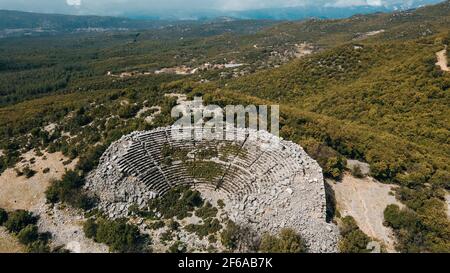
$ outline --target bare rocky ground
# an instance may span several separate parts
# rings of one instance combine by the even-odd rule
[[[304,42],[305,43],[297,44],[296,45],[296,51],[295,55],[297,58],[301,58],[311,54],[314,53],[315,47],[311,44]]]
[[[74,252],[103,252],[107,251],[107,247],[95,243],[84,237],[81,223],[83,218],[81,213],[69,209],[59,208],[52,208],[46,204],[45,191],[50,184],[50,180],[60,179],[66,171],[74,168],[76,160],[66,165],[63,164],[69,159],[65,157],[60,153],[48,153],[44,152],[42,156],[37,156],[35,152],[30,151],[22,155],[23,160],[16,165],[16,169],[22,170],[27,165],[37,173],[29,179],[24,176],[18,176],[14,168],[7,169],[0,177],[0,207],[10,211],[21,209],[30,211],[39,216],[38,226],[41,232],[50,231],[53,237],[51,245],[56,246],[64,246],[68,249]],[[23,246],[17,246],[17,240],[4,230],[0,230],[0,252],[11,250],[11,252],[19,252],[23,251]],[[43,171],[48,168],[48,173]]]
[[[108,252],[108,247],[102,244],[99,244],[85,237],[83,230],[83,225],[85,218],[81,212],[71,208],[62,206],[57,206],[53,207],[49,205],[42,205],[35,211],[40,217],[38,224],[39,230],[43,232],[50,232],[52,235],[52,240],[51,244],[53,247],[64,246],[64,248],[74,253],[104,253]]]
[[[282,145],[272,145],[274,136],[267,132],[259,131],[257,139],[249,138],[246,144],[246,153],[253,155],[257,158],[252,165],[255,170],[253,174],[244,172],[238,177],[233,178],[235,185],[250,185],[247,180],[251,180],[251,190],[235,189],[229,192],[225,191],[217,191],[221,194],[220,199],[224,200],[226,205],[224,209],[232,220],[237,224],[253,231],[249,236],[251,240],[256,241],[264,232],[277,233],[283,228],[292,228],[301,234],[311,252],[337,252],[338,229],[334,224],[326,222],[326,205],[324,184],[321,167],[307,155],[302,148],[292,142],[282,141]],[[86,189],[96,194],[99,198],[99,208],[105,211],[110,217],[115,218],[126,216],[130,205],[135,203],[141,205],[143,201],[159,194],[150,190],[146,184],[133,174],[125,173],[120,165],[123,160],[132,160],[136,155],[136,151],[128,153],[133,145],[134,141],[139,141],[141,136],[157,138],[158,132],[170,131],[170,128],[159,128],[149,132],[137,132],[124,136],[109,147],[100,160],[98,168],[87,176]],[[215,187],[202,183],[198,183],[198,187],[205,186],[200,190],[203,197],[207,198],[213,194]],[[136,156],[137,160],[143,164],[160,164],[142,156]],[[262,154],[277,156],[270,161],[259,160]],[[210,160],[225,166],[228,162],[222,162],[220,158],[214,158]],[[176,173],[180,181],[184,181],[185,174]],[[162,173],[168,177],[172,173]],[[151,183],[161,183],[154,179]]]
[[[447,53],[447,46],[442,50],[436,53],[437,59],[437,63],[435,64],[441,68],[441,70],[449,72],[450,70],[449,66],[448,68]]]
[[[157,115],[161,114],[161,110],[162,110],[160,106],[153,106],[151,107],[144,107],[140,110],[138,112],[136,115],[137,118],[139,118],[143,116],[147,111],[151,111],[151,110],[155,111],[155,112],[149,115],[145,116],[145,121],[149,124],[151,124]]]
[[[395,185],[383,184],[372,178],[368,177],[361,179],[356,178],[346,173],[343,178],[342,182],[328,180],[334,190],[337,204],[337,208],[343,217],[349,215],[353,217],[362,231],[371,237],[379,240],[385,245],[388,252],[394,252],[394,245],[395,241],[394,236],[391,230],[383,225],[384,217],[383,213],[385,208],[390,204],[396,204],[402,207],[402,205],[391,192]]]
[[[25,250],[23,246],[19,243],[15,237],[8,233],[4,227],[0,227],[0,253],[21,253],[25,252]]]
[[[178,231],[172,232],[172,239],[168,242],[164,242],[161,238],[162,235],[170,229],[166,226],[160,229],[154,230],[150,229],[147,222],[142,223],[139,227],[142,233],[148,234],[152,239],[152,243],[151,247],[153,253],[165,253],[172,244],[177,241],[182,242],[187,249],[187,253],[204,253],[213,251],[214,252],[223,252],[227,250],[220,242],[220,236],[216,235],[217,242],[213,243],[209,242],[208,236],[201,239],[194,233],[189,232],[184,229],[190,224],[203,224],[203,220],[195,215],[190,216],[180,221],[178,221],[180,225]],[[218,216],[223,213],[219,210]],[[169,221],[165,220],[166,224]],[[217,207],[214,203],[213,205]]]
[[[10,168],[0,175],[0,207],[9,210],[23,209],[33,211],[41,205],[45,203],[45,191],[52,179],[60,179],[67,169],[72,169],[76,163],[76,160],[67,165],[62,164],[68,159],[60,153],[45,153],[41,156],[37,156],[32,150],[22,155],[24,159],[16,165],[16,169]],[[27,178],[24,176],[17,176],[15,169],[22,170],[25,166],[28,166],[37,173],[31,178]],[[44,173],[45,168],[48,168],[48,172]]]
[[[447,210],[447,215],[450,220],[450,194],[449,192],[446,196]]]
[[[355,167],[359,167],[361,171],[362,174],[366,176],[369,175],[370,171],[370,166],[368,163],[360,162],[362,161],[348,159],[347,162],[347,167],[349,170],[353,170]]]
[[[358,33],[354,39],[352,40],[362,40],[368,38],[372,36],[375,36],[383,33],[386,31],[383,29],[379,29],[381,30],[377,30],[364,33]]]

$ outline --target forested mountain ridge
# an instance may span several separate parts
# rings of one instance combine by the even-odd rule
[[[249,72],[267,67],[268,61],[273,62],[268,66],[275,66],[284,63],[277,60],[273,61],[273,54],[280,54],[282,59],[285,52],[295,52],[298,43],[306,42],[315,46],[318,51],[351,41],[358,41],[370,38],[375,33],[375,39],[390,40],[409,39],[429,36],[445,30],[449,25],[450,3],[446,2],[435,6],[431,6],[415,10],[388,14],[357,15],[351,18],[339,20],[312,20],[284,23],[271,27],[274,22],[266,21],[214,21],[202,24],[198,23],[183,25],[171,25],[158,29],[135,31],[96,33],[89,33],[51,37],[0,39],[0,72],[3,71],[0,80],[0,105],[12,103],[58,90],[67,90],[78,76],[87,79],[91,75],[102,76],[108,71],[117,72],[133,70],[145,71],[180,65],[196,66],[206,62],[225,62],[230,60],[251,65]],[[51,55],[48,54],[48,45],[52,46]],[[14,83],[19,79],[23,83],[19,86]],[[53,42],[58,39],[58,44]]]
[[[86,28],[142,28],[157,27],[165,23],[156,20],[150,21],[142,21],[116,17],[92,16],[83,16],[54,14],[46,14],[27,12],[4,10],[0,10],[0,29],[19,29],[23,28],[30,29],[37,29],[72,30]]]
[[[362,15],[355,15],[349,18],[336,20],[316,19],[294,22],[287,22],[276,25],[265,30],[265,35],[271,35],[277,37],[283,37],[286,41],[294,36],[297,39],[302,39],[306,41],[310,41],[323,46],[333,46],[341,42],[364,39],[377,32],[377,39],[393,39],[395,40],[416,38],[447,30],[450,19],[450,2],[447,1],[436,5],[410,10],[388,13],[381,13]]]
[[[240,20],[229,18],[219,18],[208,20],[179,20],[175,21],[147,19],[133,19],[122,17],[65,15],[61,14],[44,14],[27,12],[4,10],[0,10],[0,38],[11,37],[36,36],[45,36],[69,33],[104,32],[123,31],[154,30],[158,30],[166,36],[173,35],[182,31],[188,36],[193,32],[197,36],[206,36],[217,35],[226,32],[249,33],[255,32],[265,26],[273,25],[277,21],[261,20]]]

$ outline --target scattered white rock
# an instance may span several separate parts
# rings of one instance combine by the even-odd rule
[[[173,137],[173,126],[147,131],[130,133],[111,145],[102,156],[98,168],[88,175],[86,188],[96,194],[100,200],[99,207],[114,218],[126,216],[131,205],[135,204],[142,205],[144,201],[155,197],[155,193],[161,195],[176,185],[192,185],[199,190],[206,199],[219,195],[226,205],[224,209],[228,213],[228,218],[240,225],[250,228],[249,237],[259,237],[263,232],[276,233],[286,226],[300,232],[311,252],[337,252],[338,230],[334,224],[326,222],[326,209],[325,188],[321,169],[315,160],[310,158],[303,149],[294,143],[282,140],[268,133],[242,129],[227,128],[227,132],[233,132],[240,140],[227,142],[237,144],[245,150],[245,157],[235,157],[223,162],[216,158],[210,160],[224,165],[225,169],[230,168],[217,192],[215,184],[210,181],[193,180],[188,174],[182,162],[172,162],[171,166],[162,165],[161,150],[164,145],[194,150],[200,145],[222,145],[226,140],[215,142],[189,139],[180,140]],[[206,133],[198,128],[192,128],[196,135]],[[244,144],[246,134],[250,136]]]

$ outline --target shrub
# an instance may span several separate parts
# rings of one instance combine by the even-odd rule
[[[50,253],[51,251],[51,250],[46,241],[40,240],[36,240],[38,241],[31,242],[27,247],[27,251],[31,253]]]
[[[340,179],[345,169],[346,163],[346,159],[338,153],[333,149],[323,144],[316,141],[309,141],[305,143],[305,147],[309,155],[315,159],[316,159],[319,164],[323,169],[324,176],[336,179]]]
[[[7,230],[14,233],[18,233],[23,229],[29,225],[36,224],[37,220],[37,218],[33,216],[30,212],[23,210],[17,210],[8,214],[8,219],[5,223],[5,226]]]
[[[223,200],[222,199],[218,199],[220,200],[217,200],[217,206],[221,209],[223,209],[225,206],[225,204]]]
[[[103,154],[107,147],[104,145],[98,145],[88,150],[84,155],[80,157],[79,161],[77,164],[77,169],[84,171],[86,173],[94,169],[98,164],[98,162],[102,154]]]
[[[221,175],[222,175],[224,171],[221,165],[215,162],[209,161],[199,161],[191,162],[189,161],[184,164],[186,168],[188,175],[194,178],[199,179],[203,179],[209,182],[213,182],[216,179]]]
[[[191,224],[186,226],[185,229],[186,231],[194,233],[201,239],[211,234],[214,234],[222,229],[222,227],[218,219],[209,218],[205,220],[204,224],[198,225]]]
[[[86,115],[86,111],[84,107],[81,107],[76,113],[74,117],[73,116],[73,121],[76,125],[80,126],[84,126],[88,124],[93,120],[90,116]]]
[[[164,221],[158,221],[151,223],[149,226],[151,229],[156,230],[163,228],[165,225]]]
[[[120,118],[126,119],[133,118],[137,113],[140,109],[138,105],[130,104],[126,104],[128,105],[125,105],[120,108],[119,109],[118,114]]]
[[[347,253],[366,253],[371,251],[366,248],[368,244],[372,239],[369,237],[360,230],[354,218],[350,216],[347,216],[342,219],[340,226],[340,232],[342,237],[339,243],[339,248],[340,252]]]
[[[30,178],[34,176],[36,173],[36,171],[32,169],[28,166],[26,166],[22,171],[22,172],[25,176],[26,178]]]
[[[85,222],[83,229],[85,233],[89,238],[93,238],[97,242],[103,243],[109,246],[111,251],[118,252],[142,252],[147,250],[146,244],[149,240],[148,237],[141,234],[136,226],[127,223],[125,219],[108,220],[101,218],[96,221],[92,220]]]
[[[234,250],[238,247],[238,243],[240,230],[239,226],[234,223],[233,221],[229,220],[225,229],[222,231],[221,236],[221,242],[223,246],[230,250]]]
[[[171,253],[186,253],[187,251],[186,243],[185,245],[182,241],[177,241],[171,245],[168,252]]]
[[[218,209],[214,207],[213,207],[211,203],[207,202],[208,203],[205,203],[203,207],[199,208],[195,213],[196,216],[201,218],[205,220],[205,219],[216,216],[218,212]]]
[[[175,217],[180,220],[185,218],[189,216],[194,209],[203,205],[203,200],[201,197],[200,192],[196,191],[193,191],[187,187],[182,186],[173,188],[163,196],[159,198],[150,200],[149,203],[149,210],[152,211],[154,210],[160,212],[163,218],[168,219]]]
[[[165,244],[173,239],[173,234],[171,230],[167,230],[161,234],[160,237],[160,241],[165,245],[167,245]]]
[[[37,225],[31,224],[24,228],[18,233],[17,237],[20,243],[25,244],[23,245],[28,245],[37,240],[38,240],[39,236],[38,229]]]
[[[95,220],[93,219],[88,219],[83,225],[83,230],[87,238],[91,238],[92,239],[96,237],[98,225],[97,225]]]
[[[281,230],[279,236],[275,236],[267,234],[264,234],[261,239],[260,247],[259,248],[260,252],[267,253],[302,253],[306,252],[306,247],[304,242],[300,235],[295,232],[294,230],[285,228]]]
[[[213,234],[212,234],[208,236],[208,242],[211,243],[216,243],[217,241],[217,237]]]
[[[66,203],[74,207],[84,209],[88,209],[92,208],[95,204],[95,199],[89,196],[81,189],[84,184],[84,178],[74,171],[68,171],[62,178],[61,180],[53,181],[49,188],[45,192],[48,203],[54,203],[61,202]]]
[[[344,157],[340,156],[338,156],[334,157],[328,158],[324,167],[324,175],[331,178],[335,179],[339,179],[341,178],[346,165],[346,161]]]
[[[423,200],[423,204],[418,205],[417,211],[409,207],[401,209],[396,205],[390,205],[386,207],[384,214],[385,224],[393,229],[397,239],[397,243],[396,247],[398,251],[411,253],[422,252],[450,252],[450,227],[448,219],[445,212],[443,202],[435,198]]]
[[[360,166],[356,165],[352,168],[352,175],[357,178],[363,178],[365,177],[364,174],[363,174],[361,169]]]
[[[8,214],[4,209],[0,208],[0,226],[4,224],[6,222],[8,218]]]
[[[180,225],[178,222],[172,219],[172,220],[169,221],[168,225],[169,229],[173,231],[177,231],[179,229]]]

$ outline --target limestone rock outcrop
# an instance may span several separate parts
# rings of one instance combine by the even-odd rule
[[[113,143],[102,156],[99,166],[87,178],[86,189],[98,195],[100,202],[98,206],[112,218],[126,216],[130,206],[134,204],[144,206],[149,199],[162,195],[176,185],[191,185],[200,191],[207,198],[208,193],[213,193],[225,201],[228,217],[239,225],[250,227],[258,236],[265,232],[274,233],[285,227],[292,228],[300,233],[305,240],[311,252],[337,252],[338,229],[334,224],[326,222],[326,202],[324,182],[321,169],[317,162],[310,158],[302,148],[293,142],[283,140],[265,131],[246,129],[226,128],[226,134],[235,136],[230,140],[199,139],[196,134],[206,133],[200,128],[192,128],[192,138],[184,138],[174,137],[174,127],[165,127],[150,131],[134,132]],[[192,176],[183,160],[174,160],[169,164],[165,163],[164,151],[168,147],[177,151],[195,151],[199,149],[217,149],[217,155],[204,159],[222,167],[223,172],[212,180]],[[195,163],[196,157],[187,155],[186,160]]]

